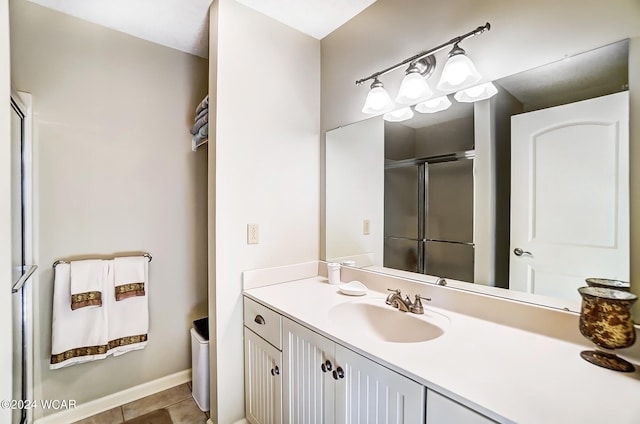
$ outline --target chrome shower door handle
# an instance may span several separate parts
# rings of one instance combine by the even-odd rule
[[[524,251],[524,250],[520,248],[516,248],[515,247],[514,252],[515,255],[520,257],[524,255],[532,256],[532,253],[528,251]]]

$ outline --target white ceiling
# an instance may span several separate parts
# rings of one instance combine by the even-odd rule
[[[34,3],[122,32],[159,44],[202,57],[208,57],[208,9],[212,0],[29,0]],[[376,0],[236,0],[241,3],[319,40],[337,28],[374,2]]]

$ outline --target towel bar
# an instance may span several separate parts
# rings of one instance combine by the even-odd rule
[[[70,263],[70,261],[64,260],[56,260],[53,264],[53,268],[54,268],[59,264],[66,264]],[[141,255],[145,257],[148,259],[149,262],[153,261],[152,260],[152,255],[149,253],[145,253]]]

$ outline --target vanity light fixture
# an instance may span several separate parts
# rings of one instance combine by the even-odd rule
[[[449,108],[452,104],[448,97],[446,95],[419,103],[414,107],[416,112],[423,113],[433,113],[445,110]]]
[[[390,122],[399,122],[407,120],[413,118],[414,114],[411,107],[407,106],[384,114],[383,119]]]
[[[489,82],[482,84],[459,91],[454,94],[454,98],[459,102],[464,102],[468,103],[477,101],[487,99],[498,93],[497,92],[497,89],[493,83]]]
[[[437,89],[443,91],[450,91],[455,90],[472,85],[480,81],[481,77],[475,66],[464,50],[456,43],[450,52],[449,57],[443,69],[439,83],[437,85]]]
[[[376,77],[371,85],[371,89],[367,96],[362,112],[368,114],[377,114],[389,112],[395,107],[388,93],[381,82]]]
[[[465,51],[458,46],[463,40],[490,30],[490,23],[486,24],[437,46],[417,54],[383,70],[356,81],[357,86],[369,80],[373,80],[370,91],[365,102],[362,112],[368,114],[378,114],[390,112],[394,106],[379,77],[406,65],[410,65],[402,82],[396,101],[401,104],[414,104],[426,99],[430,96],[431,90],[425,80],[432,74],[435,67],[435,59],[433,55],[449,46],[453,46],[437,87],[440,91],[453,91],[477,83],[481,78],[470,59],[466,56]]]
[[[432,74],[436,63],[434,55],[428,57],[412,63],[406,71],[406,74],[401,83],[398,94],[396,98],[396,102],[402,104],[411,105],[429,98],[433,93],[427,83],[426,78]],[[423,67],[424,71],[420,70],[419,66]]]

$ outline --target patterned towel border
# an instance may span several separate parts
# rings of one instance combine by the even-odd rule
[[[145,286],[144,282],[136,282],[134,283],[129,283],[121,285],[115,287],[115,295],[116,301],[120,301],[131,297],[140,296],[145,296]]]
[[[85,307],[92,306],[102,306],[102,300],[100,291],[93,291],[89,292],[77,293],[71,295],[71,309],[74,310]]]
[[[148,334],[141,334],[143,335],[130,336],[124,337],[110,341],[105,345],[82,347],[71,349],[58,354],[52,354],[50,362],[52,365],[60,363],[73,358],[94,355],[100,355],[107,354],[110,349],[138,343],[146,342],[148,339]]]

